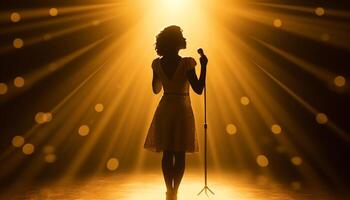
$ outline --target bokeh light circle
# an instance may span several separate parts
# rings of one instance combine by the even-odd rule
[[[261,167],[267,167],[269,165],[269,161],[267,157],[264,155],[258,155],[256,159],[257,164]]]
[[[12,145],[15,147],[21,147],[25,142],[25,141],[24,137],[20,136],[17,136],[13,137],[12,141]]]
[[[34,153],[35,148],[33,144],[29,143],[28,143],[24,145],[23,144],[22,150],[25,155],[30,155]]]
[[[44,158],[47,163],[54,163],[55,162],[57,158],[55,154],[51,153],[46,155],[45,156]]]
[[[245,96],[241,97],[240,101],[242,105],[247,106],[250,102],[249,98]]]
[[[276,124],[273,124],[271,127],[271,129],[272,133],[277,134],[281,134],[282,133],[282,129],[280,125]]]
[[[324,113],[319,113],[316,115],[316,119],[317,123],[322,124],[326,124],[328,122],[328,118],[326,114]]]
[[[14,48],[18,49],[23,47],[24,43],[22,39],[20,38],[16,38],[13,40],[13,44]]]
[[[334,80],[334,84],[338,87],[342,87],[345,86],[346,82],[346,80],[344,76],[338,75],[340,76],[336,76]]]
[[[78,132],[80,136],[87,136],[89,134],[90,130],[89,126],[87,125],[81,125],[79,128]]]
[[[0,83],[0,95],[3,95],[7,93],[8,89],[8,87],[6,83]]]
[[[21,19],[21,15],[17,12],[13,12],[12,14],[11,12],[10,18],[11,22],[15,22],[15,23],[20,21]]]
[[[14,83],[15,87],[18,87],[19,88],[24,86],[25,82],[24,78],[20,76],[19,76],[14,79]]]
[[[297,156],[293,156],[291,159],[292,164],[296,166],[300,166],[301,165],[303,161],[301,157]]]
[[[38,112],[35,116],[35,121],[39,124],[41,124],[49,122],[52,120],[52,114],[49,112]]]
[[[54,16],[53,17],[58,15],[58,9],[56,8],[50,8],[49,11],[50,16]]]
[[[226,131],[229,135],[233,135],[237,133],[237,129],[235,125],[233,124],[228,124],[226,127]]]
[[[99,103],[97,104],[96,104],[94,108],[96,112],[101,112],[105,109],[104,108],[103,104]]]
[[[273,20],[273,24],[276,28],[280,28],[283,24],[283,23],[281,19],[275,19]]]
[[[321,7],[317,7],[315,10],[315,14],[318,16],[322,16],[326,13],[325,12],[324,8]]]
[[[112,158],[108,160],[106,166],[109,171],[115,171],[119,166],[119,160],[116,158]]]

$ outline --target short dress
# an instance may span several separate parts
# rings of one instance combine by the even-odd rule
[[[186,75],[186,72],[191,69],[195,68],[196,62],[192,57],[182,57],[175,72],[169,80],[161,66],[160,62],[160,58],[155,59],[152,64],[152,68],[162,82],[164,92],[154,114],[152,121],[148,130],[147,136],[144,144],[144,148],[153,152],[172,151],[198,152],[198,142],[196,134],[194,114],[191,106],[191,102],[189,94],[189,82]]]

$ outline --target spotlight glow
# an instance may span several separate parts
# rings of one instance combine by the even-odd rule
[[[163,8],[174,10],[183,8],[183,7],[188,5],[189,4],[185,4],[191,0],[160,0],[161,7],[162,5],[163,7]]]

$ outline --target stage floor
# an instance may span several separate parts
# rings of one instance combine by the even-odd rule
[[[161,173],[154,173],[143,175],[131,175],[127,173],[89,179],[67,184],[53,184],[39,185],[21,192],[9,189],[1,192],[0,199],[15,199],[38,200],[165,200],[165,188]],[[194,175],[187,172],[179,189],[178,200],[202,200],[206,199],[221,200],[316,200],[326,200],[333,199],[330,195],[317,193],[296,191],[291,188],[279,186],[270,182],[270,183],[264,186],[261,181],[256,183],[238,178],[232,175],[210,175],[209,186],[216,194],[208,197],[203,193],[200,197],[196,195],[203,187],[203,177],[200,175]]]

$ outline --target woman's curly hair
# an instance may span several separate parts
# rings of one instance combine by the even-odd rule
[[[173,25],[165,28],[156,36],[156,40],[155,49],[158,55],[160,56],[177,51],[181,49],[185,49],[186,47],[186,40],[183,36],[182,34],[182,30],[179,26]]]

